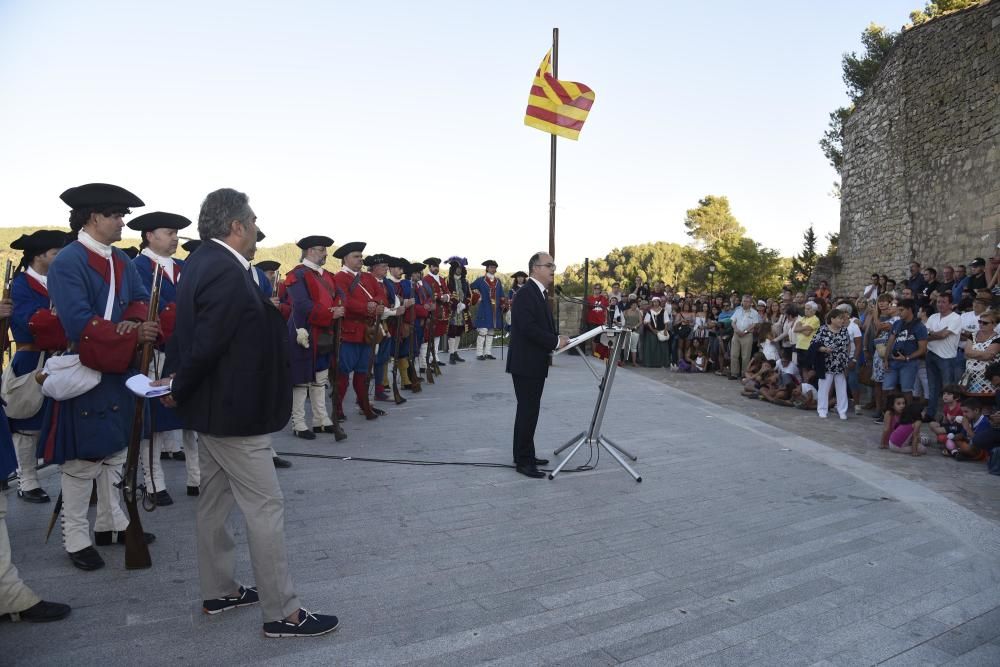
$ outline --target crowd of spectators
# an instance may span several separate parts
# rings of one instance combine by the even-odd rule
[[[932,448],[957,459],[986,461],[995,447],[994,462],[1000,467],[1000,313],[1000,243],[992,259],[976,258],[967,266],[922,267],[918,261],[910,264],[908,276],[898,282],[883,273],[872,273],[870,283],[858,292],[834,295],[825,280],[812,290],[783,290],[779,296],[729,293],[693,294],[656,280],[649,286],[639,279],[626,293],[617,281],[607,290],[597,283],[585,300],[586,323],[590,326],[612,323],[632,330],[616,364],[661,368],[672,372],[713,374],[737,383],[744,397],[815,412],[822,420],[835,415],[840,419],[869,417],[882,427],[881,447],[918,456]],[[611,353],[609,339],[602,337],[593,346],[593,354],[607,360]]]

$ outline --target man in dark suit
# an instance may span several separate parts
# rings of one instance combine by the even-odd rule
[[[291,414],[291,395],[286,324],[280,312],[258,288],[250,272],[258,233],[255,215],[245,194],[227,188],[210,193],[203,202],[197,228],[204,243],[186,264],[182,280],[178,283],[176,325],[165,365],[176,372],[170,381],[171,393],[163,402],[177,409],[186,427],[199,432],[201,485],[197,516],[197,546],[204,613],[213,614],[260,602],[265,637],[317,636],[337,629],[337,617],[311,613],[301,608],[289,574],[283,522],[283,499],[272,460],[270,434],[283,428]],[[234,580],[235,546],[225,522],[235,502],[246,519],[249,549],[257,587],[243,587]]]
[[[529,259],[529,279],[518,292],[511,306],[510,346],[506,369],[512,376],[517,404],[513,438],[513,457],[518,472],[532,478],[544,478],[545,474],[537,469],[537,465],[546,465],[549,461],[535,457],[534,438],[545,380],[548,374],[550,353],[567,345],[569,341],[568,337],[557,334],[557,328],[547,301],[548,291],[552,286],[556,267],[551,256],[543,252],[537,252]]]

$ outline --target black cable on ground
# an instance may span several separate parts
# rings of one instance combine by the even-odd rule
[[[396,459],[386,459],[345,455],[331,455],[307,453],[281,452],[276,452],[277,455],[282,456],[349,461],[359,461],[363,462],[421,466],[458,466],[492,468],[501,468],[514,469],[516,465],[489,462],[430,461],[426,460]],[[587,463],[577,467],[564,469],[560,472],[583,472],[595,469],[597,465],[589,465],[589,457]],[[550,470],[539,468],[543,472],[551,472]]]

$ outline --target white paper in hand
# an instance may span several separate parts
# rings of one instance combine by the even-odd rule
[[[148,398],[153,398],[166,395],[170,393],[170,389],[169,385],[159,386],[151,386],[151,380],[145,375],[141,374],[137,374],[127,379],[126,384],[127,388],[134,394],[139,397]]]

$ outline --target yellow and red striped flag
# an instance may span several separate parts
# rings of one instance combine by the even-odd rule
[[[530,93],[524,121],[525,125],[572,140],[577,140],[595,99],[595,93],[584,84],[556,79],[552,73],[550,49],[543,59],[535,75]]]

